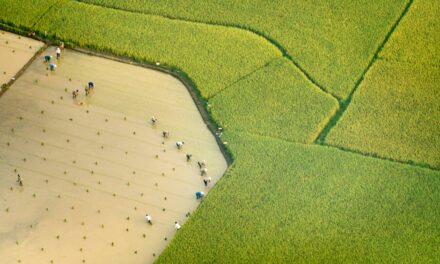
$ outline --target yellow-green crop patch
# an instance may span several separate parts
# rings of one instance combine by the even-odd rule
[[[410,63],[425,64],[440,68],[440,21],[439,17],[440,13],[440,1],[434,0],[415,0],[412,5],[410,11],[402,21],[383,51],[379,54],[381,58],[388,60]]]
[[[323,92],[307,80],[305,76],[285,57],[274,61],[227,88],[209,100],[212,115],[226,130],[243,131],[285,139],[291,141],[309,143],[313,141],[335,111],[338,106],[336,99]]]
[[[175,21],[151,15],[138,14],[98,7],[76,2],[68,2],[59,8],[55,8],[36,25],[40,31],[46,31],[51,35],[83,46],[127,56],[144,61],[157,62],[178,68],[187,73],[197,86],[204,97],[208,97],[237,79],[259,67],[274,58],[281,56],[280,51],[274,46],[263,38],[251,33],[237,29]]]
[[[414,162],[429,165],[436,168],[440,168],[440,90],[438,89],[440,81],[440,67],[438,59],[440,55],[436,38],[432,35],[440,31],[440,18],[432,14],[433,6],[440,7],[439,1],[414,1],[414,9],[410,10],[401,26],[397,28],[396,41],[393,36],[383,52],[388,59],[377,61],[354,96],[351,104],[336,126],[331,130],[326,139],[326,143],[406,162]],[[409,49],[415,45],[411,42],[420,43],[424,39],[426,50],[415,46],[413,54]],[[421,30],[413,29],[417,25]],[[432,34],[425,34],[428,30]]]
[[[440,260],[438,248],[440,241],[439,221],[440,217],[440,173],[435,171],[345,152],[329,147],[297,144],[245,134],[240,135],[226,134],[225,138],[236,155],[235,163],[217,185],[160,257],[158,263],[374,263],[434,263]]]
[[[6,0],[0,0],[0,21],[6,23],[13,24],[18,27],[23,27],[30,28],[43,14],[49,10],[49,8],[55,4],[56,4],[61,2],[65,0],[38,0],[28,1]]]
[[[328,90],[341,98],[345,98],[353,88],[367,66],[393,24],[403,11],[408,1],[402,0],[373,1],[363,0],[344,0],[336,1],[332,0],[316,1],[283,0],[267,1],[238,1],[234,0],[212,1],[199,1],[177,0],[162,1],[150,0],[130,0],[126,1],[112,0],[82,0],[90,3],[139,12],[163,15],[175,18],[212,23],[236,26],[250,29],[263,34],[280,45],[291,56],[319,83]]]

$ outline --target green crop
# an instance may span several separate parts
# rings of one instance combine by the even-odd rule
[[[288,59],[282,58],[276,60],[227,88],[209,101],[212,115],[216,120],[221,120],[220,125],[226,129],[230,129],[281,138],[286,140],[309,143],[314,140],[337,108],[338,104],[334,98],[320,90],[308,81]]]
[[[438,205],[440,201],[440,173],[430,170],[345,152],[329,147],[296,144],[274,139],[257,137],[247,134],[226,134],[225,139],[236,156],[235,163],[216,185],[199,208],[179,232],[156,263],[371,263],[434,263],[440,261],[438,246],[440,242],[440,211]]]
[[[407,1],[403,0],[374,1],[364,0],[344,0],[336,1],[332,0],[314,1],[283,0],[265,1],[238,1],[234,0],[208,1],[170,0],[166,1],[148,0],[130,0],[126,1],[112,0],[85,0],[85,2],[133,11],[162,15],[174,18],[248,28],[256,32],[261,33],[273,40],[295,60],[319,83],[328,90],[341,98],[345,98],[353,88],[367,66],[392,25],[403,11]]]
[[[440,81],[440,51],[438,43],[438,33],[440,29],[440,17],[434,15],[434,10],[440,10],[440,3],[436,1],[414,1],[414,9],[410,10],[405,19],[381,54],[386,57],[375,64],[356,93],[350,106],[340,121],[328,135],[326,143],[402,161],[426,164],[440,169],[440,90],[438,89]]]
[[[204,97],[209,97],[247,73],[252,71],[274,58],[281,56],[280,52],[270,43],[263,38],[243,30],[170,20],[160,17],[126,12],[91,6],[75,2],[69,2],[60,8],[55,8],[37,24],[39,30],[48,32],[52,35],[79,45],[130,57],[140,60],[154,62],[158,61],[163,64],[178,68],[188,73]]]
[[[440,68],[440,21],[439,17],[440,11],[440,2],[435,0],[430,0],[416,1],[413,2],[410,10],[401,23],[384,49],[380,54],[380,57],[390,60],[397,61],[404,63],[419,64],[424,64],[434,66]]]
[[[18,27],[31,28],[35,22],[37,22],[41,16],[45,14],[49,9],[53,5],[60,2],[59,0],[40,0],[26,1],[23,3],[25,1],[9,0],[0,0],[0,22],[8,23],[9,24],[13,24]]]
[[[440,171],[383,160],[330,147],[288,142],[310,143],[336,110],[336,100],[322,91],[304,76],[303,70],[317,83],[337,97],[346,98],[364,71],[368,71],[351,101],[341,100],[340,104],[350,103],[346,112],[326,137],[325,143],[393,159],[426,163],[438,168],[439,131],[438,10],[438,1],[414,1],[378,57],[376,52],[409,0],[273,1],[215,1],[87,0],[86,2],[137,12],[122,11],[73,1],[20,1],[0,0],[0,22],[31,29],[79,46],[124,56],[143,62],[157,62],[181,70],[181,74],[189,77],[207,103],[214,120],[226,129],[223,137],[234,159],[233,164],[160,257],[158,263],[333,263],[440,263],[439,245],[440,241]],[[217,26],[204,23],[222,24]]]

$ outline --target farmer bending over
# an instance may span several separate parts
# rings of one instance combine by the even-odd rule
[[[50,55],[45,55],[44,58],[45,63],[46,62],[50,62],[52,58],[52,56]]]
[[[146,222],[150,224],[151,226],[152,224],[152,217],[148,214],[146,214],[145,218]]]
[[[155,125],[157,121],[157,118],[154,116],[152,116],[151,119],[152,124]]]
[[[196,199],[202,199],[204,197],[204,193],[200,191],[198,191],[195,193]]]
[[[179,150],[182,149],[182,148],[185,143],[182,141],[178,141],[177,140],[176,145]]]
[[[23,184],[22,180],[23,180],[19,174],[18,173],[16,182],[21,186],[23,186]]]
[[[55,70],[57,66],[56,64],[52,63],[51,64],[50,62],[49,67],[51,71],[55,71]]]
[[[197,163],[200,169],[204,168],[206,165],[206,161],[204,160],[200,161],[197,162]]]

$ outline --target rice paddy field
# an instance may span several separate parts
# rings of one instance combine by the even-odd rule
[[[94,0],[24,1],[0,0],[0,27],[23,35],[32,31],[43,41],[65,42],[67,46],[84,48],[99,53],[109,54],[142,64],[155,64],[174,73],[187,83],[209,128],[223,127],[223,133],[215,133],[216,141],[205,127],[206,139],[187,127],[191,122],[179,115],[171,120],[178,120],[180,137],[192,138],[193,153],[209,142],[220,157],[217,141],[233,161],[228,168],[222,158],[213,188],[199,205],[194,199],[194,188],[188,192],[192,199],[177,198],[176,204],[183,203],[194,212],[179,219],[184,226],[174,235],[172,224],[152,242],[123,233],[128,217],[135,230],[150,227],[124,210],[116,210],[116,227],[125,245],[118,249],[118,257],[127,257],[126,261],[112,258],[103,238],[97,237],[94,244],[103,246],[90,253],[77,233],[63,248],[68,252],[83,250],[88,263],[103,263],[111,259],[116,263],[365,263],[440,263],[440,150],[439,59],[440,4],[435,0],[323,1],[202,1]],[[14,164],[4,169],[0,187],[19,205],[23,196],[30,200],[52,195],[53,189],[43,187],[34,199],[27,190],[21,193],[15,182],[14,162],[24,162],[4,144],[20,141],[19,133],[10,133],[10,124],[28,124],[21,127],[25,140],[20,151],[28,153],[26,168],[29,172],[45,161],[32,161],[42,145],[31,147],[34,134],[27,131],[29,124],[41,125],[42,114],[31,110],[32,104],[17,104],[14,98],[20,92],[31,98],[46,90],[27,87],[43,85],[50,87],[51,83],[25,82],[33,63],[0,99],[2,130],[1,164]],[[123,97],[132,88],[124,85],[126,76],[114,77],[94,67],[93,76],[101,82],[109,81],[107,95],[100,97],[98,88],[91,102],[69,106],[81,109],[88,107],[141,123],[151,114],[150,107],[159,104],[164,111],[181,99],[171,97],[162,88],[157,93],[160,97],[152,97],[140,90],[131,97]],[[12,262],[33,263],[17,257],[22,247],[29,248],[29,257],[46,255],[45,237],[35,236],[24,243],[9,238],[31,230],[14,226],[11,207],[3,204],[3,214],[11,217],[0,234],[2,249]],[[60,86],[51,88],[57,104],[66,104],[68,96]],[[70,78],[61,65],[54,75],[43,76],[41,82],[64,76],[64,82]],[[129,165],[134,167],[151,166],[152,162],[135,156]],[[80,55],[72,51],[70,68],[79,70]],[[160,142],[160,136],[150,126],[144,126],[140,133],[151,134]],[[79,173],[68,180],[91,186]],[[55,160],[64,160],[64,155],[50,151],[46,155]],[[102,123],[86,119],[80,125],[95,127]],[[183,157],[170,146],[165,155]],[[28,213],[47,213],[41,204]],[[128,141],[112,140],[121,148],[128,148]],[[62,262],[80,263],[83,258],[66,258]],[[118,183],[112,181],[106,187],[118,190]],[[95,192],[90,186],[89,192],[76,197],[93,196]],[[161,171],[168,167],[166,162],[155,167]],[[121,124],[121,132],[135,129]],[[97,149],[96,159],[106,158]],[[138,99],[148,100],[146,104],[136,103]],[[65,191],[81,189],[72,185]],[[99,202],[110,203],[103,196]],[[162,78],[154,85],[161,87]],[[66,96],[61,103],[58,96]]]

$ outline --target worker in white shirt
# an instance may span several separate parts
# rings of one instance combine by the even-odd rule
[[[60,59],[61,55],[61,51],[60,47],[57,47],[56,50],[56,55],[57,59]]]
[[[185,143],[182,141],[178,141],[177,140],[176,145],[179,150],[182,149],[182,148]]]
[[[150,224],[151,226],[152,224],[152,217],[148,214],[146,214],[145,218],[146,222]]]
[[[178,230],[182,227],[181,226],[178,221],[175,221],[175,229]]]

